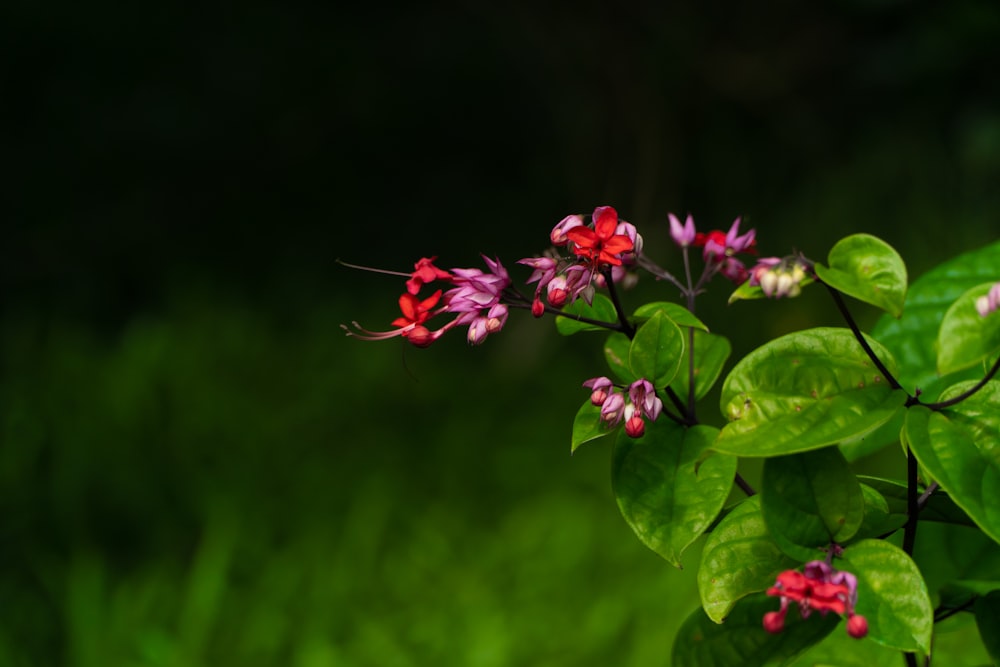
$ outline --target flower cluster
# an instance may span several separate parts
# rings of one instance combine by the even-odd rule
[[[610,270],[613,281],[617,283],[625,278],[627,266],[633,264],[642,246],[642,240],[633,224],[619,219],[616,209],[609,206],[596,207],[591,217],[591,225],[586,224],[583,215],[576,214],[565,217],[550,231],[550,241],[555,248],[567,247],[573,257],[560,257],[557,250],[539,257],[521,259],[517,263],[529,266],[534,270],[527,283],[537,283],[532,306],[532,314],[539,318],[545,311],[541,295],[545,290],[547,303],[554,308],[561,308],[581,297],[591,304],[595,289],[593,284],[604,285],[604,271]]]
[[[987,294],[976,299],[975,306],[979,314],[984,317],[1000,308],[1000,281],[991,287]]]
[[[688,216],[683,226],[673,214],[670,214],[671,234],[675,242],[682,247],[692,245],[703,248],[703,258],[712,273],[718,272],[736,284],[741,284],[747,280],[748,274],[746,266],[734,256],[740,253],[755,253],[755,230],[751,229],[743,235],[738,234],[742,218],[737,217],[728,231],[714,230],[707,233],[696,232],[692,216]]]
[[[766,613],[763,618],[763,628],[771,633],[781,633],[790,601],[798,603],[802,617],[807,618],[814,610],[824,615],[830,611],[847,617],[847,633],[854,638],[862,638],[867,635],[868,627],[865,617],[854,612],[857,599],[857,580],[853,574],[837,570],[824,561],[807,562],[802,571],[788,570],[779,574],[774,585],[767,590],[767,595],[781,597],[781,606],[778,611]]]
[[[749,285],[754,286],[760,286],[765,296],[775,298],[794,297],[799,295],[803,286],[811,281],[809,265],[799,257],[793,256],[784,258],[774,257],[762,258],[749,272]]]
[[[506,270],[497,259],[492,260],[483,255],[489,272],[474,268],[445,271],[433,265],[435,258],[420,258],[406,282],[406,292],[398,299],[402,316],[392,322],[396,329],[383,332],[369,331],[353,321],[354,331],[342,326],[348,335],[365,340],[381,340],[400,336],[419,347],[427,347],[454,326],[468,325],[468,341],[472,344],[481,344],[489,334],[500,331],[507,320],[508,307],[503,301],[504,291],[512,284]],[[439,289],[428,297],[420,299],[418,295],[425,285],[439,280],[454,286],[446,291]],[[457,314],[455,318],[433,331],[425,325],[431,318],[446,313]]]
[[[624,421],[626,434],[634,438],[641,437],[645,431],[645,420],[655,421],[662,411],[663,405],[652,384],[647,379],[639,379],[629,386],[626,399],[625,394],[609,378],[601,376],[584,381],[583,386],[591,389],[591,403],[601,408],[600,417],[602,422],[610,428]]]

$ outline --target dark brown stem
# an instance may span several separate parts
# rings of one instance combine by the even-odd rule
[[[839,310],[856,338],[867,355],[886,379],[890,386],[894,389],[902,389],[902,387],[893,375],[889,371],[875,354],[854,320],[842,298],[839,291],[827,284],[823,283],[826,286]]]
[[[984,377],[975,385],[966,391],[950,399],[936,403],[923,404],[931,410],[940,410],[956,404],[968,398],[980,390],[985,384],[991,380],[1000,368],[1000,356]]]

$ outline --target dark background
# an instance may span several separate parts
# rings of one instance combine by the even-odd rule
[[[820,261],[837,238],[864,230],[899,248],[913,275],[996,237],[1000,166],[1000,9],[991,2],[856,2],[581,4],[567,9],[467,2],[430,5],[246,3],[238,5],[8,5],[3,8],[5,209],[0,258],[0,502],[0,665],[352,665],[665,664],[674,629],[695,606],[693,553],[680,574],[640,545],[620,520],[608,487],[605,442],[568,457],[569,421],[582,400],[580,381],[603,372],[596,339],[561,340],[547,323],[516,316],[481,348],[467,348],[460,333],[425,351],[345,339],[338,325],[354,319],[379,330],[395,317],[399,280],[339,267],[335,259],[405,271],[421,256],[438,255],[442,266],[479,266],[479,251],[499,255],[521,283],[514,261],[544,249],[550,227],[564,215],[611,203],[644,234],[651,255],[675,268],[665,215],[692,212],[701,229],[724,228],[739,214],[756,230],[763,255],[801,251]],[[833,307],[816,292],[791,302],[723,305],[728,288],[715,284],[703,312],[740,354],[789,329],[837,322]],[[675,297],[648,281],[632,299]],[[859,318],[870,325],[878,313],[858,306]]]

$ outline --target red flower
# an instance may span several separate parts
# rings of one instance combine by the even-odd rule
[[[405,328],[420,325],[427,321],[432,316],[431,309],[437,304],[443,292],[439,290],[428,298],[421,301],[415,296],[409,293],[405,293],[399,297],[399,304],[402,315],[391,323],[395,326]],[[401,335],[406,336],[405,332]]]
[[[450,281],[453,276],[448,272],[434,266],[433,262],[437,257],[422,258],[414,264],[415,269],[410,278],[406,283],[408,293],[412,295],[417,295],[424,284],[429,283],[435,280],[443,280]]]
[[[576,226],[565,232],[566,237],[574,244],[572,249],[575,254],[589,260],[594,269],[603,264],[618,266],[622,264],[621,254],[630,251],[634,248],[634,242],[625,234],[615,234],[618,226],[618,214],[612,206],[597,207],[593,215],[594,227]]]

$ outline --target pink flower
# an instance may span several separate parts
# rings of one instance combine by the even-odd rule
[[[589,379],[583,383],[583,386],[592,389],[591,400],[592,404],[596,406],[602,405],[608,397],[610,391],[614,390],[614,383],[607,377],[602,376]]]
[[[755,286],[760,286],[765,296],[777,298],[798,296],[801,292],[803,282],[807,277],[806,266],[796,258],[785,258],[770,257],[760,259],[757,264],[750,270],[750,285]]]
[[[670,232],[673,239],[680,247],[688,247],[695,241],[696,233],[693,217],[689,214],[686,219],[683,226],[677,217],[671,212],[668,216],[671,228]]]
[[[704,248],[703,253],[705,261],[720,261],[741,252],[752,252],[755,244],[755,230],[752,229],[743,235],[739,235],[739,227],[742,219],[738,217],[731,226],[730,230],[725,234],[718,230],[713,230],[707,234],[697,233],[694,240],[694,245]]]
[[[776,633],[782,631],[789,603],[797,602],[802,618],[807,618],[814,610],[824,615],[829,612],[848,616],[847,631],[851,637],[860,638],[867,634],[867,620],[862,616],[855,614],[854,609],[857,599],[857,580],[853,574],[836,570],[825,561],[813,561],[806,564],[801,573],[796,570],[787,570],[779,574],[774,585],[766,591],[768,595],[781,597],[781,606],[778,611],[765,613],[762,625],[767,632]]]

